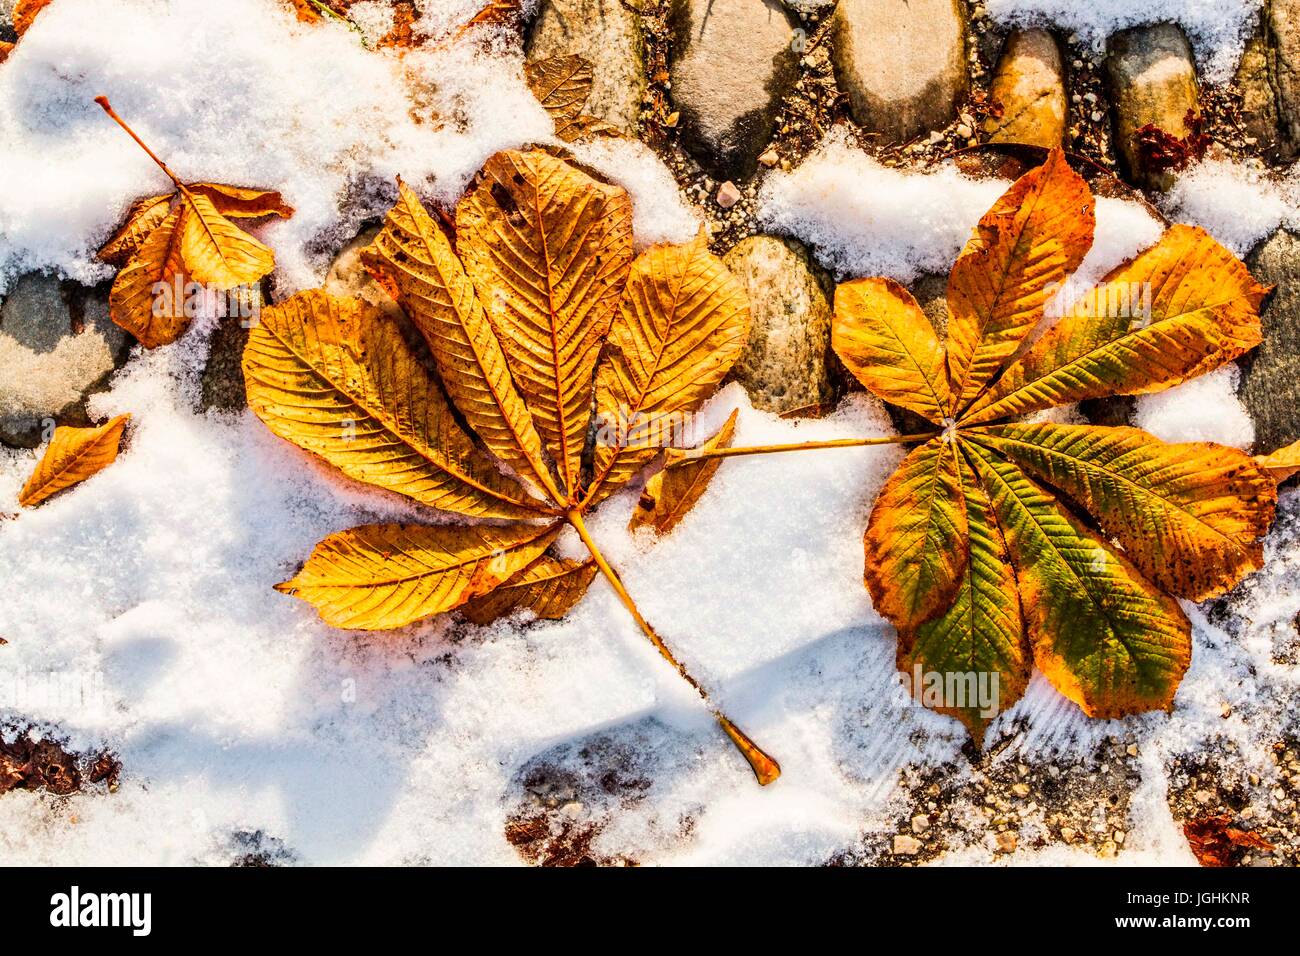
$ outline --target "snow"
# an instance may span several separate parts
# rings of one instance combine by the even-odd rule
[[[363,0],[348,7],[348,18],[361,30],[369,44],[379,44],[393,27],[395,20],[394,8],[383,0]]]
[[[338,24],[300,24],[289,5],[275,0],[160,0],[134,0],[106,5],[92,0],[59,0],[42,12],[0,73],[0,171],[26,188],[0,194],[0,293],[20,272],[48,268],[84,282],[105,278],[111,272],[88,256],[113,231],[131,199],[168,189],[167,179],[92,101],[102,93],[182,178],[278,187],[297,212],[291,220],[262,227],[258,236],[278,250],[277,289],[286,292],[317,284],[329,262],[320,250],[337,248],[363,220],[383,215],[399,174],[434,200],[451,201],[487,157],[500,148],[551,137],[552,125],[523,82],[521,55],[500,45],[446,44],[400,58],[367,52],[354,32]]]
[[[613,137],[597,137],[585,143],[574,144],[571,151],[576,159],[610,181],[622,186],[628,191],[633,203],[633,225],[638,247],[659,242],[682,243],[688,241],[698,233],[703,223],[701,215],[689,205],[679,190],[671,173],[651,149],[638,141]]]
[[[970,234],[971,226],[1004,190],[996,181],[978,182],[966,177],[947,163],[928,173],[903,173],[885,166],[852,145],[846,133],[834,130],[811,157],[790,172],[775,172],[767,177],[758,197],[760,222],[768,229],[798,238],[813,248],[822,264],[840,279],[869,275],[885,275],[907,283],[928,272],[946,272]]]
[[[1300,183],[1294,169],[1282,176],[1270,175],[1256,164],[1226,160],[1205,159],[1181,174],[1171,189],[1161,200],[1163,209],[1172,221],[1200,225],[1240,256],[1246,256],[1256,244],[1270,235],[1281,225],[1295,229],[1300,223]]]
[[[1102,53],[1107,36],[1117,31],[1135,26],[1171,21],[1183,27],[1194,47],[1201,71],[1212,81],[1223,81],[1230,78],[1261,8],[1261,0],[1154,0],[1140,4],[1124,0],[986,0],[984,5],[993,21],[1012,25],[1051,26],[1077,34],[1080,40]]]
[[[914,766],[969,782],[964,730],[908,701],[894,679],[895,634],[873,610],[861,582],[861,533],[875,494],[901,453],[886,446],[727,461],[692,514],[666,539],[626,531],[636,487],[603,504],[590,525],[643,610],[723,708],[784,766],[781,780],[761,789],[690,690],[655,654],[601,579],[564,622],[504,621],[478,629],[453,616],[387,634],[363,635],[327,629],[304,603],[274,591],[324,535],[362,522],[431,518],[421,507],[335,477],[251,417],[197,411],[198,382],[213,325],[200,319],[177,345],[135,355],[91,408],[95,416],[134,415],[120,460],[76,489],[1,524],[0,725],[35,726],[78,750],[113,749],[125,767],[120,791],[59,798],[16,790],[0,798],[0,854],[11,863],[228,863],[259,839],[298,864],[519,863],[504,824],[528,800],[530,771],[553,765],[577,776],[594,772],[583,751],[614,754],[617,771],[646,781],[635,798],[599,797],[577,812],[604,823],[592,850],[662,864],[816,864],[866,836],[891,833],[915,810],[900,775]],[[39,267],[87,281],[109,274],[89,258],[131,199],[165,185],[156,170],[90,101],[102,92],[183,175],[280,188],[299,214],[260,233],[277,251],[276,295],[316,284],[334,251],[386,208],[399,173],[431,200],[450,204],[494,149],[551,138],[551,124],[523,87],[519,54],[504,42],[453,43],[402,58],[365,49],[347,28],[300,25],[274,0],[118,2],[55,0],[0,72],[0,168],[31,188],[0,193],[0,284]],[[1229,636],[1191,604],[1196,652],[1172,714],[1093,722],[1037,677],[1023,700],[988,731],[1003,760],[1082,759],[1110,735],[1135,732],[1143,756],[1122,863],[1191,861],[1166,802],[1165,766],[1177,756],[1235,742],[1247,766],[1271,780],[1265,746],[1287,726],[1299,676],[1279,659],[1300,605],[1300,496],[1289,495],[1263,571],[1241,588],[1242,632]],[[886,169],[834,134],[803,166],[767,176],[759,207],[766,228],[800,237],[837,276],[943,274],[1004,184],[971,179],[947,164],[922,173]],[[653,153],[633,142],[600,139],[576,150],[579,159],[630,189],[637,243],[688,240],[701,221]],[[1233,368],[1138,401],[1137,423],[1168,439],[1249,444],[1251,427],[1236,401]],[[704,434],[738,407],[738,445],[892,434],[882,406],[859,393],[824,420],[787,421],[753,410],[739,386],[728,386],[701,413]],[[1202,166],[1171,197],[1170,215],[1200,222],[1236,249],[1292,214],[1283,202],[1236,217],[1217,177],[1242,173]],[[1087,283],[1158,239],[1162,226],[1139,204],[1100,199],[1097,240],[1079,275]],[[0,449],[0,512],[12,512],[34,454]],[[995,858],[1008,863],[1097,863],[1093,854],[1056,845]],[[445,34],[476,4],[422,4],[422,27]],[[994,861],[979,833],[941,863]]]
[[[1133,423],[1161,439],[1169,442],[1209,441],[1249,451],[1254,441],[1254,426],[1245,408],[1236,396],[1241,372],[1236,365],[1230,364],[1165,391],[1137,397]]]
[[[811,156],[793,170],[769,174],[759,195],[759,218],[766,228],[798,239],[812,247],[820,263],[841,280],[870,275],[886,275],[908,284],[926,273],[946,274],[978,220],[1008,186],[1003,181],[971,179],[949,161],[923,172],[887,167],[851,144],[846,133],[833,131]],[[1135,203],[1102,197],[1097,199],[1097,228],[1092,249],[1055,307],[1064,309],[1073,295],[1079,294],[1113,268],[1158,240],[1163,228],[1148,210]]]

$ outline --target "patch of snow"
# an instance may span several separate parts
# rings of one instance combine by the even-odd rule
[[[907,284],[925,273],[947,272],[979,218],[1006,188],[1006,183],[970,179],[947,163],[930,172],[908,172],[886,167],[852,144],[844,132],[833,131],[812,155],[792,171],[769,174],[758,196],[760,222],[768,229],[800,239],[812,247],[819,261],[840,280],[884,274]]]
[[[1020,26],[1048,26],[1075,33],[1099,52],[1104,52],[1106,38],[1113,33],[1131,27],[1162,22],[1173,22],[1182,26],[1194,46],[1201,71],[1211,80],[1221,82],[1230,78],[1261,8],[1261,0],[1160,0],[1139,4],[1124,0],[984,0],[989,17],[998,22]]]
[[[1257,165],[1235,161],[1206,159],[1182,173],[1162,200],[1163,211],[1173,221],[1202,226],[1239,256],[1246,256],[1258,242],[1266,238],[1281,226],[1297,227],[1300,223],[1300,180],[1293,171],[1283,178],[1271,176]]]
[[[947,273],[982,215],[1011,184],[1002,180],[973,180],[946,162],[927,172],[886,167],[852,144],[844,133],[832,132],[818,149],[796,169],[769,175],[759,196],[759,217],[767,228],[810,244],[820,262],[841,280],[884,274],[907,284],[925,273]],[[1136,203],[1099,196],[1097,200],[1097,228],[1091,250],[1057,304],[1063,308],[1072,297],[1159,239],[1164,228],[1148,210]]]
[[[346,16],[362,31],[368,44],[378,44],[391,30],[395,21],[395,12],[393,6],[383,0],[363,0],[348,7]]]
[[[0,71],[0,165],[8,180],[25,186],[0,193],[0,293],[19,272],[50,268],[84,283],[106,278],[111,271],[91,257],[136,197],[167,190],[168,180],[92,101],[102,93],[182,178],[278,188],[298,211],[291,220],[261,227],[258,236],[277,250],[277,290],[282,294],[318,284],[332,252],[353,236],[361,220],[380,217],[391,201],[398,174],[444,203],[453,200],[487,157],[501,148],[547,139],[553,126],[523,82],[521,54],[504,44],[444,44],[400,57],[364,48],[355,32],[336,24],[301,24],[282,0],[129,0],[107,5],[91,0],[63,0],[45,9]]]
[[[417,32],[435,38],[442,38],[453,30],[465,24],[486,5],[486,0],[416,0],[415,5],[419,15],[415,25]],[[537,6],[539,0],[524,0],[522,11],[525,18],[531,17]]]
[[[1229,364],[1211,372],[1164,391],[1137,397],[1133,423],[1164,441],[1175,442],[1207,441],[1247,450],[1254,442],[1254,424],[1237,396],[1241,370],[1234,364]]]
[[[636,140],[618,137],[596,137],[585,143],[572,144],[569,148],[577,161],[590,167],[604,178],[625,188],[633,201],[633,225],[638,245],[666,242],[683,243],[693,238],[702,226],[701,215],[687,203],[668,168],[653,150]]]

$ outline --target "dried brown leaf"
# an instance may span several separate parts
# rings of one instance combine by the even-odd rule
[[[20,493],[19,502],[22,507],[34,507],[52,496],[89,478],[111,464],[117,457],[124,428],[131,417],[128,413],[114,418],[100,426],[85,428],[58,426],[49,445]]]
[[[672,469],[665,468],[648,479],[628,528],[634,531],[643,527],[653,528],[657,534],[663,535],[671,531],[694,506],[706,490],[721,463],[720,459],[703,458]],[[705,450],[730,447],[734,433],[738,412],[733,411],[719,431],[700,446]]]
[[[172,194],[142,198],[133,203],[128,211],[126,223],[109,239],[96,255],[106,263],[120,267],[124,266],[139,249],[152,232],[165,221],[171,210]]]
[[[598,571],[595,562],[555,558],[544,554],[513,577],[484,596],[470,600],[460,611],[473,623],[483,626],[516,610],[529,610],[539,619],[560,620],[584,595]]]
[[[1192,852],[1203,867],[1219,868],[1237,865],[1246,851],[1253,849],[1270,852],[1275,848],[1256,833],[1232,826],[1233,818],[1227,815],[1211,815],[1185,821],[1183,828],[1184,835]]]
[[[182,222],[187,214],[185,208],[169,213],[160,225],[152,230],[114,281],[109,298],[110,316],[114,322],[129,332],[148,349],[173,343],[188,326],[191,318],[185,314],[185,287],[188,281],[182,257]],[[157,293],[160,284],[171,290],[161,297]]]

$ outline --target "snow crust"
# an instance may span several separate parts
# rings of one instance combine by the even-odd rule
[[[1162,208],[1171,220],[1201,226],[1240,256],[1246,256],[1257,243],[1265,239],[1281,226],[1295,230],[1300,224],[1300,182],[1294,167],[1282,175],[1270,174],[1256,164],[1219,159],[1206,159],[1180,174],[1171,190],[1162,198]]]
[[[1051,26],[1077,34],[1080,40],[1103,52],[1106,37],[1118,30],[1162,22],[1174,22],[1184,29],[1193,45],[1201,71],[1211,80],[1222,81],[1230,78],[1261,8],[1261,0],[1159,0],[1138,4],[1124,0],[985,0],[985,8],[995,21],[1014,25]]]

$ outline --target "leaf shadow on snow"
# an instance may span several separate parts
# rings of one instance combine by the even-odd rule
[[[290,812],[285,830],[267,826],[252,815],[240,825],[270,832],[292,851],[315,863],[345,862],[365,849],[385,820],[401,788],[401,777],[393,772],[393,758],[381,747],[340,749],[328,740],[292,740],[275,733],[235,743],[179,723],[152,726],[146,738],[133,742],[133,756],[148,767],[149,775],[171,780],[200,777],[207,792],[227,791],[257,797],[265,790],[273,789]]]
[[[331,647],[302,663],[295,686],[284,688],[283,699],[299,702],[283,719],[254,734],[243,731],[234,740],[217,726],[202,727],[183,719],[155,723],[130,742],[129,757],[140,776],[171,782],[199,779],[204,792],[248,797],[250,805],[266,806],[260,798],[271,792],[283,810],[283,826],[270,825],[259,810],[228,823],[265,833],[282,842],[290,855],[315,864],[345,863],[363,857],[411,787],[410,765],[442,725],[436,687],[447,660],[415,661],[409,647],[390,642],[380,647],[362,644],[353,634],[339,632]],[[341,674],[360,688],[358,702],[347,702],[338,691]]]
[[[880,624],[840,629],[730,678],[720,695],[726,709],[783,763],[783,778],[771,787],[768,807],[794,829],[807,828],[808,863],[824,859],[837,847],[836,826],[846,835],[881,818],[897,793],[900,771],[908,762],[952,760],[965,739],[961,727],[916,705],[902,693],[894,672],[894,633],[888,625]],[[518,763],[504,794],[503,833],[526,862],[544,865],[587,865],[658,861],[661,856],[689,851],[697,828],[712,810],[758,793],[746,766],[708,720],[673,720],[677,715],[669,708],[651,708],[614,725],[594,727],[550,743]],[[790,791],[838,795],[840,822],[824,828],[806,819],[807,808]]]

